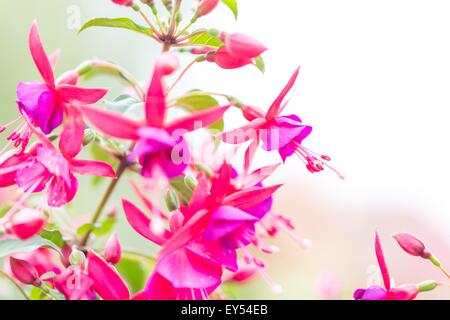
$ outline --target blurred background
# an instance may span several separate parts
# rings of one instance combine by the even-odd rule
[[[241,0],[238,23],[224,5],[199,23],[231,32],[238,31],[254,36],[270,48],[265,56],[267,72],[263,75],[252,66],[232,71],[222,70],[209,63],[196,67],[177,89],[178,94],[194,88],[231,94],[250,104],[267,109],[299,63],[303,69],[286,113],[295,113],[315,129],[304,145],[314,150],[331,156],[335,167],[345,174],[347,179],[342,181],[330,171],[312,176],[298,159],[292,158],[271,180],[287,184],[276,197],[276,210],[294,219],[300,236],[313,240],[312,249],[304,250],[286,236],[281,235],[277,244],[283,251],[267,259],[271,276],[284,288],[283,294],[275,296],[264,282],[258,279],[233,292],[237,299],[350,299],[354,290],[377,278],[374,248],[374,231],[378,228],[384,244],[386,258],[396,284],[415,283],[430,279],[445,280],[430,263],[406,255],[392,240],[392,233],[408,231],[420,237],[450,269],[450,199],[448,195],[450,178],[449,116],[450,98],[450,19],[450,3],[445,0],[340,0],[276,0]],[[63,49],[58,73],[74,67],[84,60],[95,57],[120,63],[145,82],[149,79],[153,59],[161,52],[159,46],[146,38],[123,30],[93,29],[77,35],[80,24],[94,17],[114,17],[129,16],[142,23],[132,10],[115,6],[109,0],[20,0],[12,1],[0,0],[1,27],[0,80],[1,123],[16,117],[15,88],[19,81],[38,78],[27,48],[27,32],[34,18],[38,20],[47,51]],[[86,179],[72,208],[74,216],[92,212],[103,190],[93,191]],[[155,249],[133,233],[125,222],[119,225],[119,234],[129,247],[152,253]],[[84,84],[111,87],[114,93],[119,93],[122,87],[106,77]],[[420,298],[450,298],[450,289],[439,289]],[[123,182],[115,197],[133,197],[130,187]],[[238,114],[229,113],[227,121],[236,126]],[[1,298],[12,295],[2,290]]]

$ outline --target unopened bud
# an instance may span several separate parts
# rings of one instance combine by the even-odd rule
[[[132,0],[112,0],[113,3],[124,6],[133,6],[133,2],[135,1]]]
[[[23,209],[15,214],[12,218],[9,224],[5,227],[6,233],[15,235],[20,239],[25,240],[33,237],[37,234],[42,230],[45,223],[45,216],[40,212],[36,210],[32,209]]]
[[[219,0],[202,0],[199,5],[195,16],[200,17],[207,15],[213,11],[217,6],[219,2]]]
[[[400,233],[393,236],[394,238],[403,250],[409,254],[415,256],[421,257],[425,259],[429,259],[431,255],[431,253],[427,250],[426,249],[425,245],[418,239],[412,235],[407,233]]]
[[[425,292],[434,290],[438,285],[435,281],[431,280],[427,281],[425,281],[421,283],[417,284],[417,286],[420,292]]]
[[[263,111],[256,107],[249,106],[243,105],[242,107],[241,105],[242,112],[244,116],[248,121],[252,121],[258,118],[264,118],[264,114]]]
[[[118,236],[115,232],[109,239],[106,244],[104,253],[104,257],[106,261],[114,265],[118,264],[120,262],[122,254],[122,251]]]
[[[165,198],[165,200],[167,207],[169,211],[174,211],[179,209],[180,207],[180,202],[178,196],[174,190],[170,188]]]
[[[36,269],[32,264],[27,261],[14,258],[15,257],[10,257],[10,267],[13,274],[15,278],[21,282],[21,283],[29,285],[33,285],[39,287],[42,283],[39,277],[38,273]]]

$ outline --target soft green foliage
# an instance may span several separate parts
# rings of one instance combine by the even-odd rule
[[[238,17],[238,7],[237,0],[221,0],[233,13],[236,20]]]
[[[33,238],[25,241],[17,239],[7,239],[0,241],[0,258],[1,258],[17,253],[31,252],[37,249],[44,247],[51,248],[58,252],[60,252],[59,248],[56,244],[51,241],[38,236],[38,237]]]
[[[129,18],[95,18],[85,23],[79,31],[80,33],[85,30],[92,27],[100,27],[119,28],[131,30],[148,36],[152,36],[152,31],[149,29],[144,27],[137,24]]]

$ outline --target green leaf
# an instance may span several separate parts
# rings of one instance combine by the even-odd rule
[[[86,234],[94,229],[94,225],[91,223],[86,223],[79,227],[76,232],[76,235],[81,238],[82,237],[86,235]]]
[[[191,45],[198,45],[221,48],[224,45],[222,41],[218,38],[214,36],[207,32],[204,32],[190,38],[189,41]]]
[[[219,102],[214,98],[209,95],[203,94],[200,91],[198,94],[192,95],[188,95],[184,97],[179,98],[176,102],[177,106],[181,107],[191,112],[196,111],[197,111],[219,106]]]
[[[54,243],[56,246],[61,247],[65,244],[65,242],[62,235],[60,231],[56,230],[45,230],[40,233],[40,236],[44,239],[48,240]]]
[[[216,131],[223,132],[223,131],[225,127],[225,123],[223,119],[220,119],[219,121],[209,127],[211,129]]]
[[[148,36],[151,36],[153,32],[148,28],[141,26],[137,24],[129,18],[96,18],[89,21],[83,25],[79,32],[80,33],[85,30],[92,27],[102,27],[119,28],[131,30]]]
[[[121,95],[117,97],[112,101],[105,102],[105,107],[108,109],[112,111],[123,113],[125,112],[133,105],[141,102],[136,98],[132,96],[128,95]]]
[[[127,283],[129,286],[133,294],[142,290],[144,287],[146,280],[149,275],[151,269],[143,265],[139,260],[123,257],[117,266],[117,270]]]
[[[31,252],[37,249],[44,247],[51,248],[61,254],[58,246],[51,241],[38,236],[34,238],[24,241],[16,239],[12,239],[0,240],[0,258],[11,255],[16,253],[20,253]]]
[[[238,19],[238,7],[237,0],[221,0],[233,13],[236,20]]]
[[[255,66],[263,73],[265,73],[265,63],[263,58],[261,57],[263,56],[258,56],[260,57],[255,58]]]
[[[101,222],[101,223],[94,225],[93,233],[98,237],[108,235],[113,229],[117,222],[117,219],[113,217],[108,217]]]

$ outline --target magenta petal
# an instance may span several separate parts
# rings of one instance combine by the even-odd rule
[[[16,174],[16,182],[19,187],[24,191],[32,191],[29,189],[33,186],[36,186],[32,192],[39,192],[44,189],[46,184],[51,177],[51,175],[47,169],[43,165],[38,162],[34,162],[29,165],[23,168],[18,170]]]
[[[257,187],[250,189],[242,191],[237,192],[225,198],[223,202],[224,205],[232,206],[240,209],[245,210],[259,204],[263,201],[272,196],[282,185],[276,185],[269,187]]]
[[[212,214],[208,225],[204,233],[205,240],[217,240],[222,238],[231,233],[240,227],[244,224],[248,222],[256,222],[258,219],[251,215],[243,211],[233,207],[227,206],[221,206],[215,210]]]
[[[63,119],[63,108],[58,102],[54,92],[50,91],[45,91],[47,92],[43,92],[39,98],[38,107],[38,122],[40,128],[44,134],[49,134],[62,123]]]
[[[357,300],[386,300],[388,296],[388,292],[384,289],[378,286],[372,286],[367,289],[359,289],[355,291],[354,295],[354,299]]]
[[[57,91],[60,97],[66,102],[77,102],[85,104],[94,104],[104,97],[107,94],[108,90],[100,88],[86,88],[64,84],[57,87]]]
[[[52,91],[45,83],[37,82],[20,82],[17,87],[16,92],[18,100],[17,101],[22,112],[23,112],[29,117],[33,124],[35,124],[38,122],[39,110],[39,99],[42,93]]]
[[[89,251],[87,264],[88,274],[94,283],[94,289],[103,300],[130,300],[130,294],[128,289],[116,270],[93,251]]]
[[[85,125],[82,113],[75,107],[69,107],[67,113],[68,113],[66,122],[63,127],[60,138],[59,147],[62,153],[65,157],[69,159],[73,158],[78,155],[82,148],[84,137],[84,133]]]
[[[39,32],[38,26],[36,20],[32,25],[29,34],[29,46],[32,57],[36,66],[45,82],[51,87],[53,88],[55,82],[52,68],[50,62],[46,53],[43,47]]]
[[[183,247],[161,257],[156,267],[157,272],[170,281],[175,288],[192,288],[203,289],[220,284],[222,269],[217,263],[209,258],[204,254],[188,247]]]
[[[399,287],[393,288],[388,292],[388,300],[414,300],[420,292],[417,286],[418,285],[411,284],[407,284],[409,285],[404,285]]]
[[[300,67],[299,69],[298,67],[280,94],[275,101],[274,101],[266,115],[266,119],[270,121],[278,116],[280,112],[282,104],[284,100],[287,95],[291,90],[295,83],[300,71]]]
[[[95,295],[92,289],[93,285],[93,281],[86,274],[69,269],[68,268],[67,272],[57,277],[54,282],[55,288],[63,294],[67,300],[95,300]]]
[[[123,199],[122,202],[126,217],[129,223],[134,230],[141,235],[154,243],[159,245],[163,245],[171,235],[166,231],[161,235],[154,234],[150,227],[151,221],[144,213],[133,204],[127,200]]]
[[[115,178],[116,176],[114,169],[107,163],[99,161],[83,160],[76,160],[74,159],[70,161],[70,167],[72,171],[83,175],[94,176],[100,176],[112,178]]]
[[[267,50],[265,46],[257,40],[244,34],[240,33],[234,33],[227,36],[225,43],[227,49],[231,55],[239,58],[243,58],[252,59],[257,57]]]
[[[124,117],[121,113],[104,110],[98,108],[92,107],[84,106],[80,108],[92,124],[104,133],[113,137],[122,139],[137,140],[139,139],[138,130],[142,125],[138,122]]]
[[[220,107],[212,108],[202,111],[193,113],[190,115],[183,118],[177,120],[167,126],[167,131],[170,133],[174,132],[177,130],[184,130],[190,132],[201,128],[205,128],[215,123],[222,118],[224,113],[229,109],[229,105],[224,107]]]
[[[245,57],[238,57],[234,56],[229,52],[225,46],[219,49],[216,53],[214,57],[214,62],[220,67],[224,69],[235,69],[240,68],[247,65],[252,64],[252,59]]]
[[[154,272],[150,277],[147,283],[144,291],[140,295],[136,297],[136,299],[145,300],[177,300],[177,291],[170,282],[158,273]]]
[[[52,207],[60,207],[72,201],[76,194],[78,187],[78,182],[76,178],[72,174],[70,184],[67,183],[60,177],[55,176],[50,184],[48,191],[48,205]]]
[[[386,290],[390,290],[390,277],[387,265],[384,256],[383,250],[381,244],[380,238],[378,232],[376,232],[375,237],[375,247],[376,255],[384,283]]]
[[[0,171],[4,171],[0,175],[0,188],[11,186],[16,184],[16,173],[22,166],[25,167],[29,156],[23,152],[19,154],[15,153],[6,158],[0,165]]]

